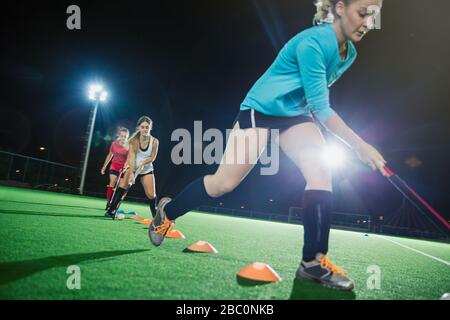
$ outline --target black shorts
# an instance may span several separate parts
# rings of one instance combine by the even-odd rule
[[[119,171],[115,170],[109,170],[109,174],[111,175],[115,175],[115,176],[119,177],[120,173]]]
[[[153,170],[149,172],[144,174],[139,174],[138,177],[143,177],[149,175],[154,174],[154,170]]]
[[[263,114],[257,111],[252,109],[253,110],[241,110],[238,114],[233,124],[233,128],[238,121],[241,129],[256,128],[278,129],[280,133],[288,129],[293,126],[303,123],[314,122],[313,116],[305,116],[303,115],[291,117],[285,117],[271,116]]]

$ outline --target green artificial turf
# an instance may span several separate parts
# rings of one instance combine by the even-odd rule
[[[365,237],[363,233],[337,230],[331,230],[330,249],[331,260],[348,271],[356,286],[353,293],[344,293],[322,287],[316,284],[294,280],[301,250],[303,233],[302,226],[193,212],[179,219],[174,228],[183,232],[187,239],[166,239],[161,248],[152,247],[149,242],[146,227],[133,220],[113,221],[103,219],[104,200],[100,199],[14,188],[0,187],[0,299],[439,299],[443,293],[450,292],[450,266],[371,234]],[[257,286],[237,279],[236,274],[240,269],[255,261],[265,262],[272,266],[282,278],[282,282]],[[449,262],[450,258],[450,244],[401,238],[385,237]],[[218,254],[199,254],[182,252],[188,245],[199,240],[208,241],[218,250]],[[69,290],[66,285],[69,275],[65,272],[70,265],[79,265],[81,272],[81,290]],[[368,267],[375,265],[381,269],[381,289],[368,289]],[[146,219],[150,217],[148,206],[142,204],[124,203],[120,209],[128,211],[133,210]]]

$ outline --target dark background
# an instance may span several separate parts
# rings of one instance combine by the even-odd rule
[[[140,115],[149,115],[154,121],[153,135],[159,138],[161,144],[156,166],[158,195],[174,195],[187,183],[199,175],[214,172],[216,166],[195,165],[173,166],[170,160],[170,151],[176,143],[170,141],[171,132],[178,127],[193,130],[193,120],[203,120],[203,128],[230,129],[242,101],[251,86],[272,62],[285,42],[303,29],[310,27],[315,9],[312,1],[274,0],[182,0],[176,1],[145,1],[33,2],[17,1],[12,5],[2,5],[0,74],[2,83],[1,107],[0,149],[72,165],[79,167],[91,105],[86,96],[88,84],[96,79],[102,81],[110,92],[109,102],[100,108],[96,123],[86,187],[88,191],[103,192],[108,178],[98,175],[116,127],[121,124],[132,130]],[[357,47],[359,56],[353,67],[332,87],[332,106],[354,130],[370,143],[378,147],[393,168],[442,214],[450,219],[449,181],[450,107],[450,49],[448,15],[450,4],[449,0],[386,0],[382,12],[382,29],[371,32]],[[299,206],[304,181],[296,168],[281,154],[281,172],[274,177],[261,177],[257,168],[236,191],[221,200],[225,207],[250,209],[259,211],[287,213],[289,206]],[[354,163],[336,172],[335,180],[338,210],[388,216],[394,214],[401,204],[401,195],[381,176]],[[80,5],[82,15],[82,29],[74,31],[66,29],[66,8],[72,4]],[[422,164],[415,168],[407,159],[418,159]],[[144,195],[139,187],[133,191],[133,195]],[[39,151],[39,146],[46,146],[47,152]]]

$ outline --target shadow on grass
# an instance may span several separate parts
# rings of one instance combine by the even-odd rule
[[[327,288],[317,283],[312,282],[304,280],[295,279],[293,284],[293,288],[289,300],[355,300],[357,295],[352,291],[341,291],[333,289]]]
[[[267,285],[272,283],[270,282],[264,282],[258,281],[242,278],[236,275],[236,280],[239,285],[245,287],[251,287],[262,286]]]
[[[67,255],[48,257],[36,259],[20,261],[0,263],[0,285],[15,281],[29,276],[35,273],[43,271],[51,268],[60,267],[67,267],[71,265],[76,265],[82,262],[114,257],[124,255],[148,251],[147,249],[141,249],[137,250],[104,251],[101,252],[85,253]]]
[[[4,210],[0,210],[0,214],[5,213],[3,214],[22,215],[42,216],[47,217],[56,217],[77,218],[82,218],[107,220],[103,215],[99,216],[93,215],[69,214],[59,213],[41,213],[32,211],[28,211]]]
[[[194,255],[207,255],[212,253],[203,252],[195,251],[193,251],[191,250],[187,248],[186,248],[181,251],[184,253],[188,253]]]

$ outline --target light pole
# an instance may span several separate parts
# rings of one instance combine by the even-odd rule
[[[81,180],[79,190],[80,194],[82,195],[84,191],[85,179],[90,150],[94,128],[97,111],[100,102],[106,102],[108,93],[104,91],[101,85],[96,84],[90,86],[89,91],[89,100],[94,101],[94,107],[91,111],[90,121],[88,127],[88,140],[85,146],[85,151],[83,163],[82,170]]]

